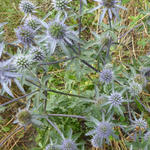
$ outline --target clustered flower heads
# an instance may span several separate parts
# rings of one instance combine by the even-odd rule
[[[17,27],[19,28],[14,31],[16,31],[16,35],[18,39],[18,41],[24,45],[25,47],[25,48],[32,45],[34,42],[35,33],[34,30],[33,30],[27,26],[19,26],[21,27]]]
[[[111,69],[103,69],[101,73],[100,74],[100,81],[106,83],[107,84],[112,82],[113,78],[113,73]]]
[[[121,2],[120,1],[114,0],[93,0],[99,3],[99,5],[91,10],[89,11],[92,12],[102,7],[104,7],[102,11],[102,15],[101,13],[99,21],[101,23],[107,11],[108,11],[109,16],[112,21],[113,13],[117,19],[118,18],[119,18],[118,12],[118,8],[120,8],[124,10],[126,10],[126,8],[120,5],[117,4]]]

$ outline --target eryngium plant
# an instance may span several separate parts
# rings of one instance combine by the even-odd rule
[[[22,26],[18,27],[16,30],[15,28],[16,35],[18,39],[18,42],[24,45],[25,48],[30,47],[34,42],[35,33],[34,30],[27,26]]]
[[[64,24],[65,20],[66,19],[60,20],[60,16],[59,15],[55,18],[56,19],[52,21],[47,24],[48,23],[43,23],[43,25],[46,29],[46,35],[43,36],[46,38],[42,39],[41,38],[41,42],[45,40],[47,41],[48,47],[50,44],[49,50],[50,48],[50,53],[53,54],[58,44],[60,46],[62,50],[66,53],[67,49],[66,46],[67,44],[65,43],[68,43],[72,45],[73,43],[73,41],[78,41],[77,34],[75,31],[71,30],[71,27],[68,27],[65,23]]]
[[[124,10],[126,10],[126,8],[118,4],[119,2],[120,4],[120,1],[114,0],[93,0],[99,3],[99,5],[91,10],[89,11],[92,12],[98,9],[103,7],[103,9],[99,19],[100,24],[101,23],[107,11],[108,11],[109,18],[112,20],[113,14],[114,14],[116,18],[119,18],[118,8],[120,8]]]
[[[116,138],[118,137],[114,134],[113,126],[114,128],[114,124],[110,122],[110,118],[106,121],[104,117],[104,114],[101,122],[94,118],[93,120],[92,118],[92,120],[96,125],[94,129],[94,130],[89,131],[86,135],[92,135],[93,137],[91,141],[92,145],[97,148],[103,148],[103,144],[106,142],[108,145],[110,141],[109,139],[111,135],[112,136]]]

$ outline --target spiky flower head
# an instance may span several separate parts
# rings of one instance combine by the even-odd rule
[[[100,74],[100,81],[107,84],[111,83],[113,79],[113,73],[111,69],[103,69],[101,73]]]
[[[100,4],[99,5],[91,10],[89,11],[92,12],[102,7],[103,7],[102,14],[100,16],[99,22],[101,23],[107,11],[108,11],[109,18],[112,20],[113,14],[114,14],[116,18],[119,18],[118,12],[118,8],[120,8],[126,10],[126,8],[118,4],[119,2],[120,4],[120,1],[114,0],[94,0],[96,1]]]
[[[20,10],[24,13],[26,14],[30,14],[35,12],[36,7],[31,1],[27,0],[21,0],[21,1],[19,5]]]
[[[145,141],[149,141],[150,139],[150,132],[149,130],[146,134],[145,132],[144,139]]]
[[[103,113],[102,117],[102,121],[101,122],[97,120],[98,119],[92,117],[91,120],[92,121],[97,125],[95,126],[94,130],[89,131],[86,135],[92,135],[93,137],[91,141],[93,146],[97,148],[102,148],[102,147],[105,141],[108,145],[110,141],[109,140],[110,136],[112,136],[116,138],[118,137],[114,134],[114,132],[113,127],[114,129],[114,124],[109,121],[111,117],[106,121]]]
[[[60,150],[77,150],[77,146],[75,142],[70,139],[65,139],[62,144],[62,149]]]
[[[37,17],[33,16],[31,17],[29,17],[26,19],[24,24],[26,25],[24,26],[27,26],[33,30],[35,30],[39,27],[40,23],[40,21]]]
[[[72,0],[52,0],[52,2],[54,6],[55,10],[60,11],[62,11],[66,9],[67,8],[68,8],[67,4]]]
[[[130,85],[129,90],[132,96],[134,96],[139,95],[142,91],[142,85],[140,85],[140,84],[136,82],[134,82],[130,83]]]
[[[22,70],[23,72],[23,70],[28,68],[28,70],[32,62],[31,61],[31,56],[29,55],[18,54],[20,55],[15,56],[13,61],[14,65],[17,69],[18,70]]]
[[[136,118],[135,114],[134,116],[134,120],[131,120],[132,124],[131,127],[134,129],[139,128],[140,130],[147,129],[148,125],[146,120],[142,118],[144,117],[141,116],[140,118]]]
[[[136,76],[135,74],[134,80],[133,78],[134,82],[135,82],[143,86],[147,85],[146,84],[146,79],[143,75],[139,74],[137,74]]]
[[[19,111],[16,115],[16,119],[17,118],[14,122],[14,123],[18,123],[20,126],[24,126],[24,127],[30,124],[31,124],[32,116],[30,112],[26,109],[21,109],[23,110],[19,109]]]
[[[114,7],[114,5],[118,2],[115,0],[102,0],[103,6],[108,7],[106,8],[110,8]]]
[[[63,39],[65,36],[66,28],[65,30],[65,25],[58,22],[55,22],[51,24],[49,28],[49,33],[51,36],[52,37],[55,39],[60,40],[58,39]]]
[[[46,55],[44,50],[39,47],[32,47],[29,52],[30,55],[31,53],[33,61],[40,61],[44,60],[44,59]]]
[[[121,105],[123,101],[122,95],[119,93],[116,92],[112,93],[109,97],[109,99],[108,99],[111,104],[115,106]]]
[[[60,15],[58,14],[55,19],[55,20],[47,24],[48,23],[42,23],[43,26],[47,29],[46,34],[46,35],[43,40],[42,38],[40,42],[44,41],[45,39],[46,41],[46,43],[49,50],[50,48],[50,54],[53,54],[57,46],[58,44],[62,50],[66,53],[68,52],[66,52],[67,50],[66,45],[67,45],[66,43],[72,44],[72,41],[77,42],[79,42],[77,35],[77,32],[71,30],[70,27],[69,27],[64,23],[66,18],[62,20],[60,20]]]
[[[113,131],[111,123],[107,122],[100,122],[100,123],[96,128],[96,130],[97,134],[101,136],[101,138],[106,138],[107,139],[111,134],[112,136]]]
[[[24,44],[25,47],[30,46],[34,43],[34,40],[35,34],[34,30],[33,30],[27,26],[20,26],[19,28],[14,31],[16,31],[16,35],[19,41],[23,44]]]

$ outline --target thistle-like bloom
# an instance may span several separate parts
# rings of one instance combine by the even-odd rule
[[[149,130],[146,134],[145,132],[144,139],[145,141],[149,141],[150,139],[150,132]]]
[[[46,54],[44,50],[39,47],[31,47],[30,51],[29,49],[29,54],[33,55],[32,56],[32,60],[37,62],[40,61],[44,60],[46,56]]]
[[[45,39],[44,37],[44,39],[40,40],[43,41],[47,39],[47,44],[49,47],[51,55],[55,50],[57,45],[59,45],[65,53],[67,51],[66,44],[67,43],[72,44],[72,41],[78,41],[77,34],[75,31],[70,30],[70,26],[69,28],[68,26],[64,24],[65,19],[61,21],[60,21],[59,17],[61,16],[58,15],[55,20],[49,23],[50,24],[43,23],[43,27],[44,25],[47,29],[47,33],[45,38],[45,36],[44,34]]]
[[[75,142],[70,139],[64,139],[60,148],[62,150],[77,150],[77,146]]]
[[[42,125],[42,122],[38,120],[38,117],[32,113],[33,112],[29,110],[30,105],[30,101],[29,101],[24,109],[20,109],[19,107],[18,112],[16,115],[16,121],[15,119],[13,123],[15,123],[19,124],[19,125],[24,127],[25,128],[30,124],[34,124],[39,126]]]
[[[19,9],[24,13],[26,14],[24,15],[35,13],[36,12],[35,9],[37,8],[31,1],[27,0],[21,0],[20,4],[19,5]]]
[[[28,17],[25,21],[24,25],[27,26],[33,30],[36,30],[41,24],[40,19],[36,18],[38,17],[33,16],[32,17]]]
[[[23,54],[19,54],[15,56],[13,62],[14,66],[16,67],[18,71],[22,71],[30,68],[30,66],[32,63],[32,56],[27,54],[25,55]]]
[[[69,2],[73,1],[71,0],[52,0],[52,4],[53,4],[55,10],[58,11],[65,11],[66,8],[71,8],[67,6]]]
[[[121,114],[123,115],[123,111],[122,111],[120,106],[121,106],[123,102],[125,102],[127,101],[123,99],[122,95],[122,91],[121,93],[115,92],[114,92],[109,96],[108,97],[108,101],[106,103],[102,104],[102,106],[109,105],[110,105],[108,110],[107,113],[109,113],[112,109],[113,108],[117,108],[117,109],[120,113]]]
[[[102,119],[104,119],[101,122],[94,118],[94,120],[93,120],[96,125],[95,129],[86,134],[87,135],[92,135],[93,137],[91,141],[92,145],[97,148],[102,148],[105,141],[108,145],[109,143],[109,137],[112,136],[116,138],[117,137],[114,133],[113,129],[114,125],[110,122],[109,123],[110,117],[109,120],[105,121],[104,117],[104,115]]]
[[[113,79],[113,73],[111,69],[103,69],[101,73],[100,74],[100,81],[107,84],[111,83]]]
[[[9,59],[10,60],[0,62],[0,84],[2,85],[2,89],[6,92],[11,96],[14,97],[10,89],[9,88],[11,85],[11,81],[13,80],[21,91],[24,93],[25,93],[25,92],[21,85],[17,79],[18,78],[22,76],[21,74],[14,72],[15,71],[13,67],[12,69],[11,63],[12,65],[13,58]]]
[[[142,85],[138,83],[134,82],[130,83],[129,91],[133,97],[134,96],[139,95],[142,91]]]
[[[17,38],[18,38],[18,42],[22,43],[25,47],[25,48],[32,45],[34,42],[35,33],[34,30],[33,30],[27,26],[20,26],[19,28],[15,30]]]
[[[145,119],[144,120],[142,114],[139,119],[135,117],[137,116],[133,115],[134,119],[135,120],[131,120],[132,126],[131,124],[131,129],[134,129],[139,128],[141,130],[149,128],[148,127],[148,125]]]
[[[118,12],[118,8],[120,8],[124,10],[126,10],[126,8],[122,6],[121,6],[117,4],[121,2],[120,1],[114,0],[93,0],[99,3],[99,5],[91,10],[89,11],[92,12],[102,7],[103,7],[102,14],[100,15],[99,22],[101,23],[107,11],[108,11],[109,17],[111,20],[112,20],[113,13],[117,19],[118,18],[119,18]]]
[[[141,86],[145,86],[147,81],[146,80],[145,76],[144,76],[140,74],[136,74],[133,79],[134,82],[140,84]]]

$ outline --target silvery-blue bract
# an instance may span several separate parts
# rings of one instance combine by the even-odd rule
[[[24,45],[25,48],[30,47],[34,42],[35,33],[34,30],[33,30],[27,26],[22,26],[18,27],[16,30],[15,28],[16,35],[18,39],[18,43],[19,42]]]
[[[108,84],[112,82],[113,78],[113,73],[111,69],[103,69],[100,74],[100,81],[105,83]]]
[[[100,15],[99,22],[101,23],[107,11],[108,11],[109,16],[112,21],[113,14],[117,17],[115,18],[119,18],[118,8],[120,8],[124,10],[126,10],[126,8],[120,5],[117,4],[121,2],[120,1],[114,0],[93,0],[99,3],[99,5],[91,10],[89,11],[92,12],[102,7],[103,7],[102,14]]]
[[[54,20],[48,23],[44,22],[43,21],[43,25],[46,29],[46,31],[45,35],[43,35],[41,40],[39,41],[41,42],[46,41],[46,42],[51,54],[53,54],[57,46],[57,45],[61,47],[62,51],[63,50],[66,54],[67,52],[68,51],[66,45],[67,47],[67,43],[71,44],[72,46],[72,41],[78,41],[77,35],[78,33],[70,29],[72,28],[64,24],[65,20],[66,19],[60,20],[60,16],[58,14],[55,19],[56,20]]]

